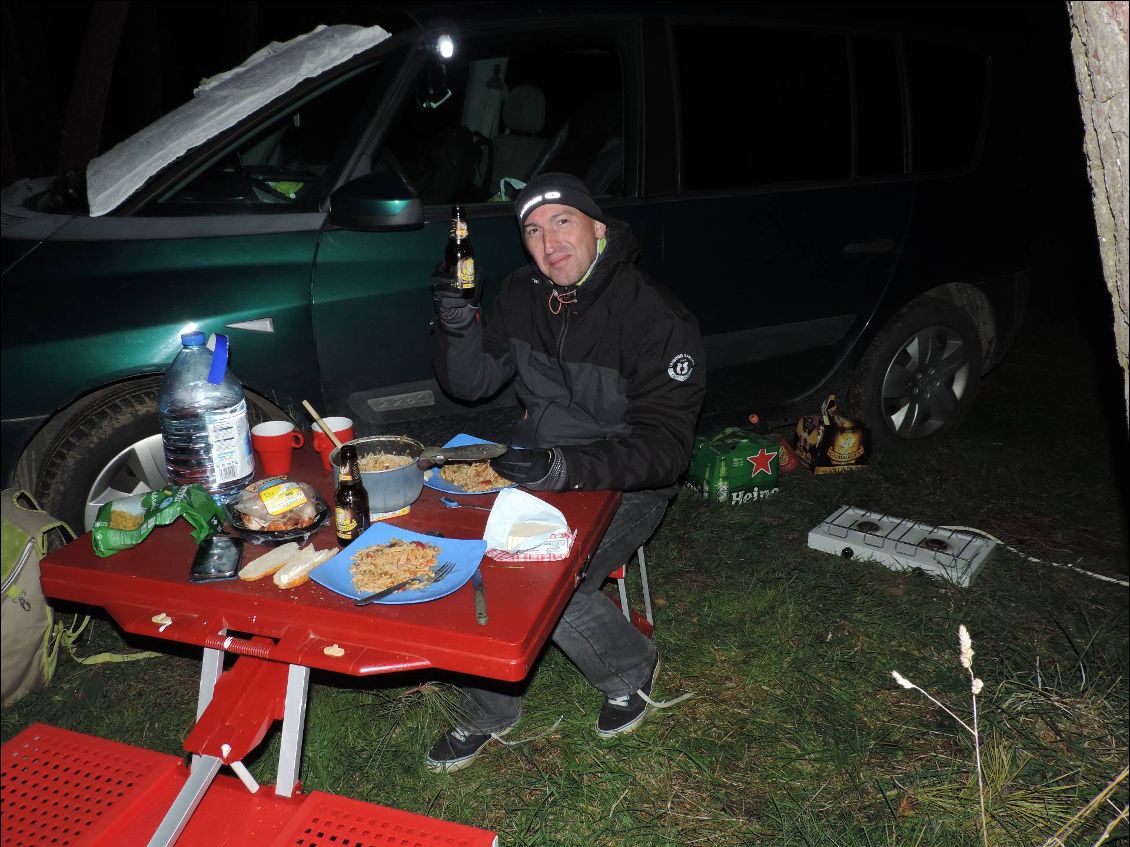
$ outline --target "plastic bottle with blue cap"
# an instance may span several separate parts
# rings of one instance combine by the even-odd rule
[[[168,478],[172,484],[199,484],[223,505],[235,497],[254,477],[254,468],[246,401],[239,381],[228,368],[228,338],[217,333],[214,352],[205,345],[205,335],[201,332],[189,332],[181,336],[182,348],[167,370],[158,395],[158,406]]]

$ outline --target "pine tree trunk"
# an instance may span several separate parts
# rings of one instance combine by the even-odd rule
[[[1072,28],[1072,47],[1085,134],[1085,143],[1104,277],[1113,302],[1114,328],[1118,360],[1124,374],[1124,398],[1130,423],[1130,371],[1127,366],[1130,343],[1128,292],[1128,262],[1130,219],[1128,212],[1130,149],[1128,142],[1128,124],[1130,120],[1130,69],[1128,65],[1128,14],[1130,3],[1105,0],[1101,2],[1068,2]]]
[[[87,164],[98,152],[108,93],[120,38],[130,4],[127,0],[92,3],[84,42],[77,61],[74,81],[68,102],[60,140],[59,174],[84,172]]]

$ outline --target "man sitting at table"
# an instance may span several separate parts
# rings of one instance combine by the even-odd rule
[[[664,287],[637,267],[638,245],[628,224],[607,218],[580,179],[560,172],[538,175],[519,194],[515,206],[524,244],[534,263],[512,272],[505,280],[486,320],[481,320],[477,302],[463,299],[442,266],[432,283],[439,321],[434,337],[434,366],[441,384],[455,396],[470,400],[488,397],[516,376],[516,396],[526,411],[511,433],[515,448],[490,463],[503,476],[535,491],[616,489],[624,492],[621,504],[551,638],[606,698],[595,724],[598,735],[609,738],[636,729],[654,703],[650,696],[660,665],[659,652],[600,589],[606,578],[655,532],[690,456],[695,424],[705,393],[702,343],[695,318]],[[460,723],[437,740],[427,757],[427,767],[438,772],[452,772],[470,764],[488,742],[509,732],[521,717],[521,687],[498,685],[460,688]]]

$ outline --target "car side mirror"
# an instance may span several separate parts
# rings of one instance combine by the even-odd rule
[[[417,194],[400,179],[390,174],[373,173],[351,180],[331,194],[329,220],[331,225],[344,229],[367,231],[386,231],[416,229],[422,228],[424,224],[423,206]]]

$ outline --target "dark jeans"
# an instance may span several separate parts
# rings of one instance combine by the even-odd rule
[[[659,525],[667,506],[667,499],[650,492],[625,492],[618,510],[593,557],[585,577],[574,593],[552,635],[552,640],[581,671],[592,685],[609,697],[632,694],[647,681],[656,653],[653,643],[629,622],[618,607],[599,589],[609,573],[627,561],[634,551],[648,540]],[[528,680],[512,685],[501,683],[488,687],[466,687],[460,689],[461,725],[480,733],[498,732],[516,723],[520,719],[522,699]]]

